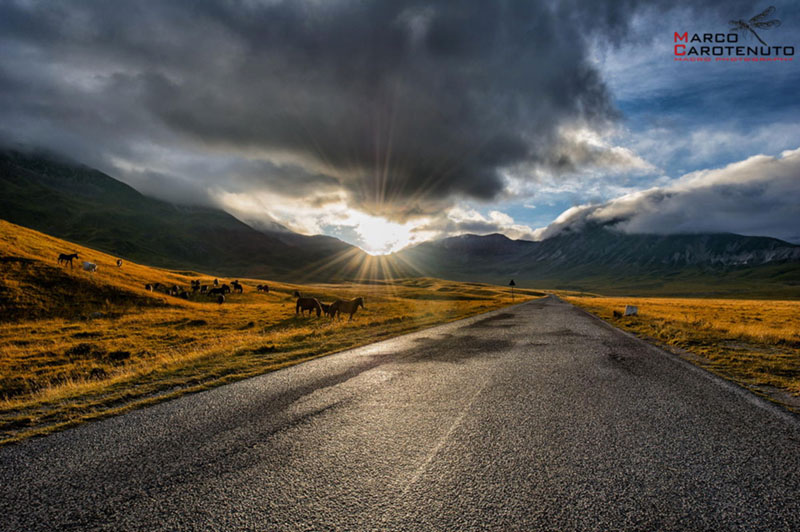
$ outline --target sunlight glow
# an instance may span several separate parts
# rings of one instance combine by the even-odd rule
[[[423,218],[403,223],[394,222],[382,217],[369,214],[351,208],[344,199],[327,204],[320,208],[308,204],[309,198],[287,198],[265,193],[251,193],[247,194],[215,191],[215,196],[223,208],[245,220],[259,219],[276,220],[283,224],[291,230],[304,234],[321,234],[324,226],[352,229],[359,239],[353,243],[372,255],[382,255],[392,253],[419,239],[421,235],[413,230],[429,223],[429,219]]]
[[[363,244],[362,249],[372,255],[381,255],[391,253],[404,247],[410,243],[413,226],[409,223],[401,224],[389,221],[383,218],[372,216],[355,211],[351,213],[351,218],[355,223],[354,229],[361,238]]]

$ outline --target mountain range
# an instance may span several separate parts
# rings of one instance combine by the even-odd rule
[[[434,276],[446,275],[453,280],[477,280],[507,285],[512,278],[518,284],[573,290],[596,291],[608,294],[666,294],[678,296],[733,294],[770,297],[800,297],[800,246],[769,237],[755,237],[732,234],[682,234],[672,235],[626,234],[606,227],[594,226],[577,232],[567,231],[543,241],[512,240],[500,234],[482,236],[464,235],[423,243],[400,251],[397,255],[402,262],[414,264],[420,274]]]
[[[448,279],[508,284],[511,278],[520,286],[596,291],[609,294],[736,295],[800,298],[800,246],[772,238],[724,234],[684,234],[672,235],[626,234],[604,226],[586,227],[579,231],[566,231],[542,241],[513,240],[501,235],[464,235],[420,243],[383,258],[374,258],[354,246],[328,236],[304,236],[279,227],[255,228],[216,208],[177,205],[143,195],[131,187],[95,169],[51,155],[7,150],[0,152],[0,218],[39,231],[141,263],[173,269],[193,269],[223,275],[294,281],[343,281],[365,276],[430,276]]]

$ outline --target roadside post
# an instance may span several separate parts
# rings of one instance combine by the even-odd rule
[[[512,279],[509,283],[509,285],[511,288],[512,302],[514,302],[514,287],[516,284],[514,280]]]

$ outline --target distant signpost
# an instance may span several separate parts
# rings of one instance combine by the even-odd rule
[[[516,284],[514,280],[513,279],[509,282],[509,286],[511,287],[512,303],[514,300],[514,286],[516,286]]]

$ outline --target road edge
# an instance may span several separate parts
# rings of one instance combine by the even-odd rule
[[[599,317],[580,307],[562,299],[554,294],[549,294],[556,300],[566,304],[600,323],[607,328],[623,335],[640,343],[651,351],[680,365],[711,382],[720,388],[732,393],[749,403],[776,416],[800,429],[800,415],[790,410],[777,400],[772,400],[764,397],[736,382],[709,370],[659,346],[620,328],[616,327]]]

